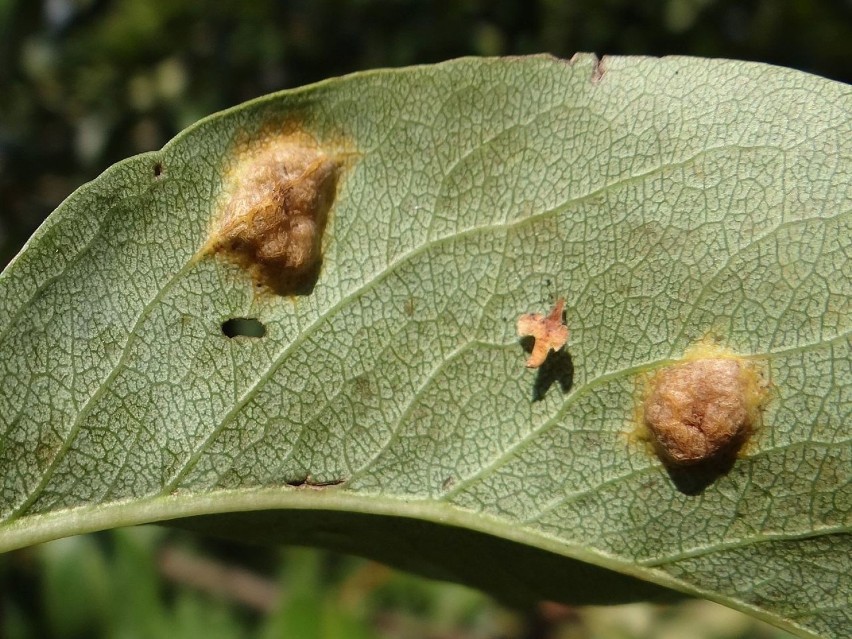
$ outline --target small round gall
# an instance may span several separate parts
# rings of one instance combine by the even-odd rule
[[[650,434],[657,452],[664,462],[675,465],[694,465],[733,455],[756,428],[766,393],[762,377],[754,364],[746,360],[717,356],[692,359],[661,369],[651,378],[643,408],[644,423]]]

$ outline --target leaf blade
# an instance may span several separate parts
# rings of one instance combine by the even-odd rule
[[[257,508],[319,508],[340,499],[340,508],[450,522],[491,533],[761,613],[785,626],[829,634],[845,619],[842,612],[811,613],[821,599],[783,604],[737,568],[741,548],[791,548],[833,539],[820,557],[830,566],[837,548],[848,548],[850,511],[848,426],[850,234],[849,91],[839,84],[764,65],[683,59],[579,58],[571,65],[542,57],[515,61],[469,60],[403,71],[367,73],[256,101],[196,124],[161,151],[120,163],[62,205],[0,279],[1,350],[9,355],[0,412],[6,423],[0,465],[5,470],[0,538],[8,544],[107,525]],[[345,176],[327,231],[323,271],[312,294],[297,300],[257,297],[240,268],[198,255],[227,194],[222,187],[240,144],[279,122],[296,120],[326,147],[355,146],[358,158]],[[775,394],[765,414],[767,426],[731,472],[695,494],[685,493],[655,460],[628,442],[640,374],[671,361],[708,332],[769,368]],[[518,314],[546,309],[562,294],[567,299],[571,383],[539,390],[513,335]],[[267,337],[249,342],[225,338],[218,327],[230,317],[259,317]],[[770,553],[764,565],[780,586],[796,554]],[[312,491],[310,485],[339,481],[343,486]]]

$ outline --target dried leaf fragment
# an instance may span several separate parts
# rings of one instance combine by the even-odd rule
[[[537,368],[542,365],[551,351],[558,351],[566,344],[569,336],[569,328],[563,323],[564,299],[560,298],[556,302],[554,307],[547,316],[531,313],[521,315],[517,322],[517,332],[520,337],[532,336],[535,340],[532,351],[526,363],[527,368]]]

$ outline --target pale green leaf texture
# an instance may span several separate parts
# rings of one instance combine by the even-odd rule
[[[852,100],[847,85],[761,64],[681,58],[659,59],[578,57],[572,63],[548,58],[456,61],[432,67],[365,73],[271,96],[203,120],[158,152],[128,159],[74,194],[52,215],[0,279],[1,548],[117,525],[167,520],[224,534],[346,548],[489,587],[505,596],[611,601],[660,595],[654,584],[720,601],[806,635],[841,636],[852,627],[850,518],[852,511],[850,304],[852,283]],[[313,293],[296,298],[258,294],[238,266],[197,255],[220,212],[222,186],[234,145],[281,121],[295,122],[323,145],[345,139],[353,150],[326,232],[325,261]],[[630,437],[641,374],[670,362],[708,334],[767,368],[772,384],[763,427],[728,473],[705,483],[673,474]],[[521,312],[547,312],[558,295],[565,297],[573,372],[547,387],[525,364],[514,326]],[[230,317],[256,317],[268,327],[264,338],[226,338],[219,327]]]

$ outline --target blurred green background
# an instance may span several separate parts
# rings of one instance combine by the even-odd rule
[[[423,579],[366,560],[303,548],[261,548],[227,543],[162,528],[146,526],[65,539],[5,555],[0,562],[2,618],[0,636],[10,639],[26,638],[215,639],[363,639],[374,638],[401,639],[725,639],[729,638],[786,639],[791,636],[730,609],[705,601],[688,601],[674,606],[633,605],[577,608],[545,601],[527,610],[509,610],[481,593],[462,586]]]
[[[158,148],[185,126],[208,114],[263,94],[362,69],[433,62],[464,55],[509,55],[548,52],[565,58],[580,50],[603,54],[692,55],[756,60],[787,66],[848,82],[852,79],[852,0],[448,0],[428,2],[389,0],[0,0],[0,264],[5,264],[41,222],[70,192],[123,157]],[[245,547],[148,526],[63,540],[0,557],[0,637],[188,637],[336,638],[340,637],[519,638],[681,638],[787,637],[781,632],[705,601],[663,608],[646,605],[578,609],[545,602],[527,611],[508,611],[481,593],[400,573],[367,561],[313,550]]]

